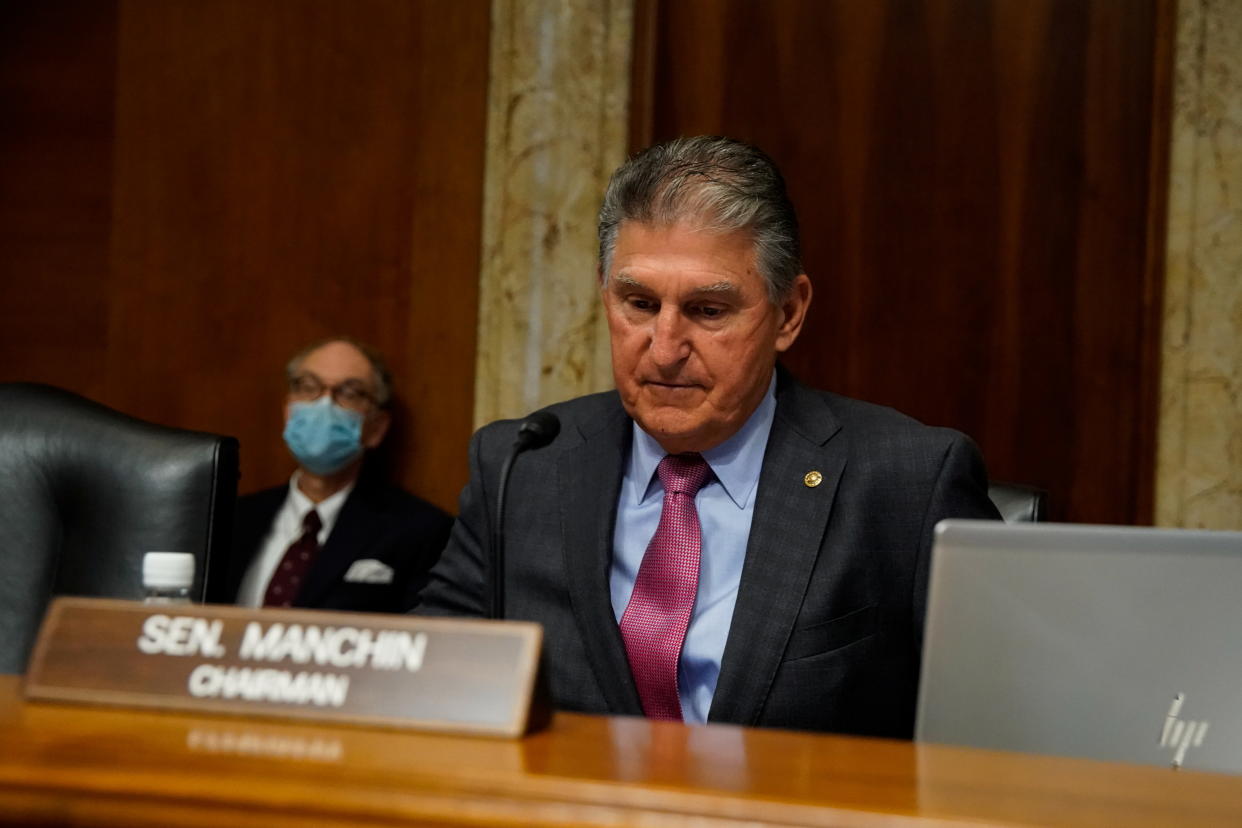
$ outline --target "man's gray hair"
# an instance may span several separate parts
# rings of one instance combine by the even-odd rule
[[[391,399],[392,389],[392,377],[383,355],[374,347],[346,335],[339,335],[321,339],[311,343],[300,350],[288,361],[285,369],[287,382],[291,383],[300,371],[303,362],[310,353],[326,345],[339,342],[354,346],[371,364],[375,389],[375,403],[380,408],[386,408]]]
[[[802,272],[798,225],[795,211],[787,194],[784,180],[772,159],[754,146],[725,136],[703,136],[676,139],[649,147],[628,159],[612,175],[599,212],[598,232],[601,281],[608,278],[620,225],[626,220],[652,226],[668,226],[685,220],[697,230],[716,233],[746,231],[752,235],[757,267],[766,281],[770,300],[777,304],[787,296],[795,278]]]

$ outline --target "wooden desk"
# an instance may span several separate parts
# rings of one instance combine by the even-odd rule
[[[873,825],[921,821],[1088,825],[1242,824],[1242,777],[849,738],[720,726],[691,727],[624,718],[559,714],[550,729],[520,741],[470,738],[22,702],[17,677],[0,676],[0,823],[108,826],[208,826],[463,825],[805,825]]]

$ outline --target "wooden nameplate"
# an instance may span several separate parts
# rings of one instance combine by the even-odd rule
[[[53,600],[39,635],[25,679],[25,695],[31,699],[178,710],[270,716],[471,734],[518,737],[538,724],[531,712],[543,629],[535,623],[428,618],[412,616],[294,610],[256,609],[211,605],[152,605],[126,601],[62,597]]]

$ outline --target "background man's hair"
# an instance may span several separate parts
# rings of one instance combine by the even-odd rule
[[[339,335],[324,338],[311,343],[298,351],[286,364],[286,380],[291,383],[301,368],[302,363],[310,353],[326,345],[337,342],[349,344],[359,350],[369,362],[372,368],[375,391],[376,403],[381,408],[386,408],[391,400],[392,390],[392,378],[385,359],[377,349],[350,336]]]
[[[686,221],[698,230],[719,233],[745,231],[751,234],[758,268],[767,283],[769,298],[777,303],[786,296],[796,276],[802,272],[798,226],[795,210],[787,195],[784,180],[772,159],[752,145],[720,135],[674,139],[645,149],[624,162],[611,177],[600,209],[598,225],[600,276],[607,281],[620,224],[627,220],[658,227]]]

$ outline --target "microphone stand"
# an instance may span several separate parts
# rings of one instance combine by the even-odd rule
[[[504,603],[504,572],[503,533],[502,529],[508,480],[513,463],[520,452],[519,444],[515,444],[502,464],[499,481],[499,491],[497,501],[497,516],[493,528],[491,564],[491,608],[490,617],[494,619],[503,619],[505,610]]]
[[[518,455],[528,449],[541,447],[554,439],[560,428],[559,418],[549,412],[540,411],[532,414],[524,420],[519,428],[517,438],[502,464],[499,477],[496,514],[496,519],[492,527],[490,566],[491,586],[490,617],[494,619],[503,619],[505,614],[504,597],[504,570],[503,525],[508,482],[513,465]]]

